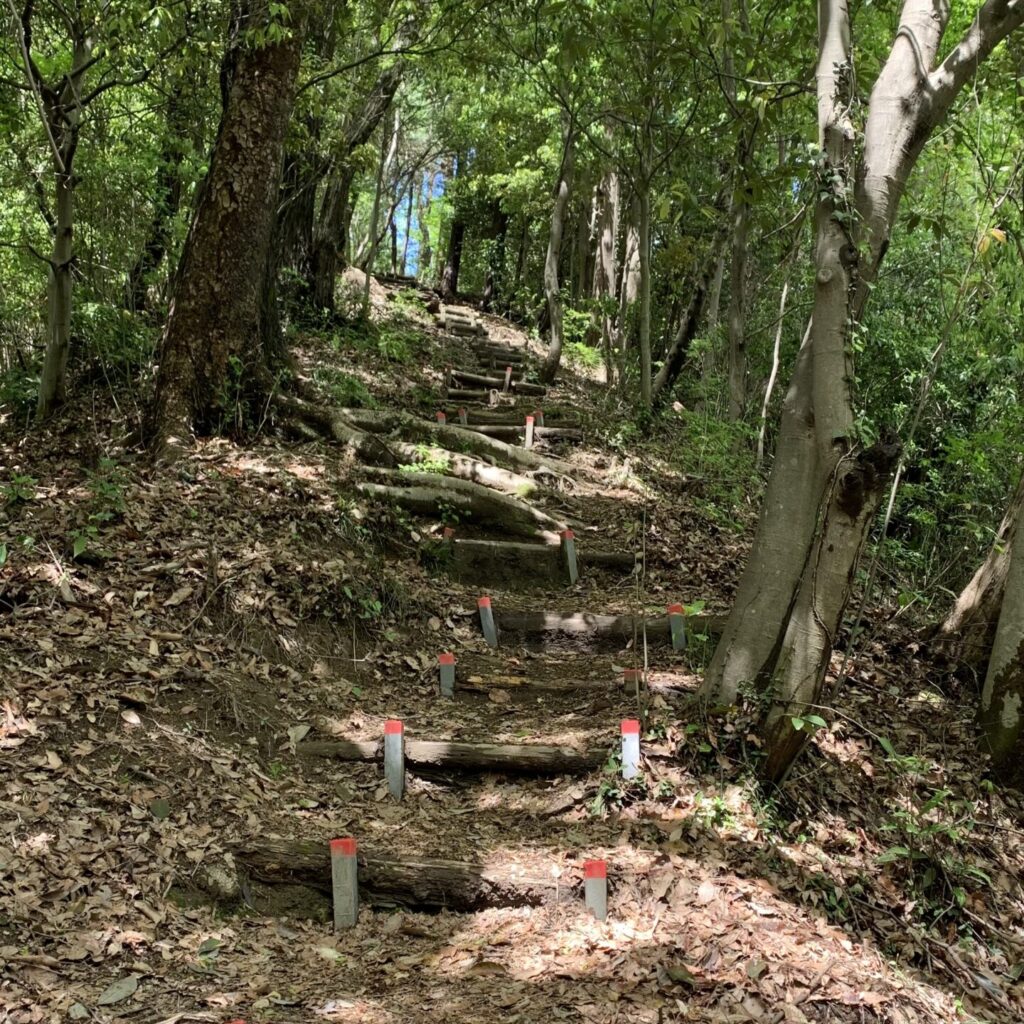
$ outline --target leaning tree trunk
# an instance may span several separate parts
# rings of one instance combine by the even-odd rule
[[[338,266],[338,253],[347,251],[347,231],[351,215],[350,195],[355,176],[352,160],[354,151],[368,141],[390,108],[404,73],[405,63],[399,59],[381,73],[361,107],[359,115],[347,122],[338,146],[332,157],[332,165],[314,227],[307,286],[314,308],[334,311],[334,292]]]
[[[779,444],[754,544],[729,619],[702,686],[703,695],[718,703],[733,704],[741,687],[751,686],[771,697],[765,724],[767,778],[783,779],[807,737],[792,721],[820,703],[830,654],[839,630],[867,530],[899,450],[890,440],[864,450],[855,441],[849,332],[860,317],[885,252],[907,179],[929,135],[991,48],[1024,20],[1024,5],[990,0],[946,60],[929,75],[949,14],[948,5],[938,10],[929,0],[906,0],[900,29],[872,91],[860,166],[855,168],[850,28],[846,0],[819,0],[820,44],[818,79],[819,134],[827,172],[820,182],[816,219],[816,285],[811,329],[800,352],[783,411]]]
[[[1017,515],[1012,525],[1009,537],[1009,553],[1004,592],[978,711],[981,749],[990,754],[997,773],[1007,781],[1018,785],[1024,778],[1024,761],[1022,745],[1022,727],[1024,723],[1024,545],[1018,543],[1021,518]]]
[[[959,663],[979,670],[984,665],[992,649],[1004,596],[1017,522],[1024,508],[1024,476],[1022,476],[987,557],[958,597],[956,602],[939,629],[939,636]]]
[[[232,400],[228,393],[231,380],[257,391],[269,384],[260,346],[261,290],[271,238],[285,136],[291,111],[302,43],[302,20],[293,9],[292,31],[284,38],[257,48],[246,38],[257,16],[254,4],[249,4],[237,19],[224,65],[229,76],[222,114],[206,180],[180,261],[173,299],[161,344],[153,420],[155,446],[186,438],[192,429],[213,430],[222,426]]]
[[[560,365],[563,340],[563,314],[558,271],[565,215],[571,192],[574,163],[574,127],[570,121],[567,127],[558,179],[554,193],[548,245],[544,268],[544,290],[550,325],[550,335],[548,349],[540,374],[541,381],[549,382],[555,379]]]

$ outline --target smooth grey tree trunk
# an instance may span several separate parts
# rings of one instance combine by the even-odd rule
[[[816,285],[810,332],[799,353],[783,411],[778,449],[754,543],[732,610],[702,686],[702,695],[718,704],[732,704],[742,690],[771,695],[765,722],[766,777],[782,780],[808,737],[793,721],[820,704],[828,663],[852,586],[858,558],[899,449],[891,438],[865,449],[856,440],[848,331],[859,320],[885,251],[907,179],[929,135],[978,66],[1000,40],[1024,21],[1024,4],[991,0],[939,67],[930,73],[950,11],[925,0],[906,0],[898,33],[872,91],[859,165],[855,164],[856,128],[850,118],[854,90],[849,19],[846,0],[819,0],[818,136],[829,167],[829,178],[821,183],[816,214]]]

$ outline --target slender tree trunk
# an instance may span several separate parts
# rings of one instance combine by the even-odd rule
[[[782,779],[807,738],[792,721],[820,703],[828,662],[851,589],[859,554],[899,449],[891,438],[864,450],[855,439],[849,330],[859,320],[885,251],[906,182],[926,140],[981,61],[1006,34],[1024,21],[1024,6],[989,0],[979,11],[974,24],[938,68],[924,77],[935,58],[950,11],[925,0],[906,0],[900,29],[871,93],[860,166],[855,169],[850,30],[846,0],[819,0],[818,132],[829,174],[821,180],[816,215],[816,286],[811,328],[800,351],[784,405],[778,448],[753,548],[722,638],[706,674],[702,693],[716,702],[730,704],[743,686],[772,695],[765,722],[766,776]]]
[[[563,148],[563,154],[553,200],[548,246],[544,269],[544,291],[550,323],[550,336],[547,354],[540,375],[541,380],[547,382],[553,381],[559,369],[563,342],[563,314],[558,269],[566,208],[570,198],[574,166],[574,153],[575,145],[574,126],[571,122],[567,125]]]
[[[618,177],[614,170],[608,170],[603,176],[597,190],[597,208],[596,227],[597,243],[593,284],[593,294],[601,306],[596,315],[600,320],[601,346],[607,381],[611,383],[614,373],[614,364],[612,356],[612,343],[614,331],[614,313],[610,307],[614,298],[617,277],[616,266],[616,246],[618,231],[619,203],[619,188]]]
[[[416,220],[420,233],[420,247],[417,256],[417,274],[421,281],[428,281],[432,279],[431,272],[433,257],[429,226],[427,221],[432,203],[434,171],[432,170],[425,174],[423,189],[419,195]]]
[[[652,401],[651,309],[650,232],[650,181],[644,180],[640,188],[639,236],[638,241],[640,281],[640,311],[639,334],[640,369],[640,393],[642,408],[650,408]]]
[[[746,408],[747,376],[746,321],[748,239],[750,219],[750,206],[745,179],[746,171],[745,162],[749,155],[748,147],[741,143],[736,172],[741,184],[733,198],[732,215],[732,247],[730,269],[730,298],[728,318],[728,353],[729,419],[734,422],[742,419]]]
[[[129,272],[126,284],[126,299],[128,308],[143,313],[147,306],[147,291],[152,277],[163,261],[171,238],[171,226],[179,211],[182,193],[181,166],[183,159],[181,141],[188,129],[186,106],[175,90],[168,99],[167,116],[167,134],[164,140],[156,176],[152,214],[141,253]]]
[[[400,114],[396,108],[394,118],[394,125],[390,136],[382,136],[381,156],[376,185],[370,225],[370,244],[365,266],[365,278],[362,311],[363,318],[368,319],[370,310],[370,286],[378,249],[378,227],[381,200],[384,184],[397,153],[400,129]]]
[[[624,387],[626,380],[626,358],[632,329],[631,312],[640,290],[640,241],[639,236],[640,204],[636,193],[631,197],[629,218],[625,235],[621,277],[619,288],[619,305],[616,324],[616,339],[618,351],[619,375],[620,386]]]
[[[414,196],[413,198],[415,176],[413,176],[408,189],[404,226],[404,234],[400,265],[400,272],[402,276],[406,275],[408,256],[409,241],[410,237],[414,202]]]
[[[71,337],[73,289],[73,266],[74,196],[76,181],[74,162],[78,146],[81,115],[80,99],[84,85],[85,72],[92,50],[91,39],[80,35],[75,41],[71,72],[59,94],[49,91],[43,105],[48,134],[54,149],[52,156],[55,190],[53,236],[49,264],[47,298],[47,342],[41,374],[36,414],[37,420],[42,421],[66,400],[66,373]]]
[[[291,111],[302,43],[304,18],[294,9],[289,36],[256,49],[246,38],[253,21],[258,15],[255,3],[245,5],[235,24],[224,67],[227,77],[224,106],[206,181],[180,261],[174,295],[160,349],[155,405],[153,410],[154,444],[158,447],[187,438],[191,429],[215,430],[231,417],[230,380],[255,392],[269,386],[260,343],[261,289],[266,269],[280,179],[284,140]]]
[[[338,270],[338,254],[349,252],[349,231],[352,213],[351,193],[355,175],[352,159],[353,152],[368,141],[389,110],[404,75],[404,62],[399,59],[381,73],[357,116],[353,117],[347,124],[332,159],[332,166],[324,191],[313,234],[308,287],[315,308],[333,311],[335,283]]]

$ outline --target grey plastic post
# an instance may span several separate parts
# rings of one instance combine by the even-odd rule
[[[386,720],[384,730],[384,771],[390,795],[397,800],[401,800],[404,794],[405,778],[404,755],[404,726],[400,720]]]
[[[491,604],[491,599],[488,595],[478,599],[478,607],[482,631],[488,646],[495,649],[498,645],[497,634]]]
[[[685,649],[687,642],[685,615],[684,608],[680,603],[668,606],[667,610],[671,634],[673,649],[677,651]]]
[[[561,533],[563,555],[566,563],[570,584],[574,585],[579,579],[578,562],[573,531],[567,529]]]
[[[338,838],[330,841],[334,919],[334,927],[336,931],[355,926],[358,918],[358,876],[356,842],[355,838]]]
[[[455,658],[452,653],[446,652],[439,655],[438,659],[440,680],[440,692],[443,697],[454,697],[455,671]]]
[[[624,719],[621,723],[621,748],[622,776],[626,781],[634,778],[639,772],[640,742],[640,722],[635,719]]]
[[[533,447],[534,437],[534,417],[528,415],[525,419],[525,439],[524,444],[525,448],[529,449]]]
[[[458,409],[458,415],[460,424],[464,426],[468,424],[468,419],[467,412],[466,408],[462,407]]]
[[[602,860],[586,860],[584,864],[584,883],[585,905],[587,909],[597,920],[604,921],[607,917],[607,863]]]

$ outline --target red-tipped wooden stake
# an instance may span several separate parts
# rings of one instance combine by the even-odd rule
[[[640,742],[640,722],[635,719],[624,719],[621,723],[621,744],[622,778],[628,780],[634,778],[639,772]]]
[[[584,864],[585,907],[597,919],[603,921],[607,918],[607,863],[603,860],[586,860]]]
[[[358,876],[356,842],[355,838],[348,837],[331,840],[330,847],[334,916],[334,927],[336,931],[354,926],[358,918]]]
[[[513,369],[510,365],[506,367],[503,391],[507,393],[510,389]]]
[[[436,411],[436,419],[437,423],[443,425],[447,423],[447,419],[445,411]]]
[[[534,438],[534,417],[529,415],[525,419],[525,434],[524,447],[528,449],[533,448]]]
[[[467,411],[465,407],[458,408],[458,416],[460,424],[464,426],[468,424],[468,418]]]
[[[439,654],[438,658],[440,681],[440,692],[443,697],[454,697],[455,672],[455,667],[456,661],[453,653],[447,652]]]
[[[537,409],[534,413],[534,417],[536,425],[540,427],[544,427],[544,414],[542,409]]]
[[[404,726],[400,720],[386,720],[384,728],[384,771],[390,795],[397,800],[401,800],[404,794],[405,777],[404,758]]]

